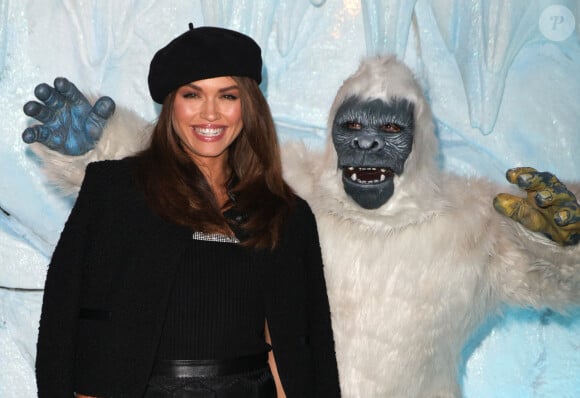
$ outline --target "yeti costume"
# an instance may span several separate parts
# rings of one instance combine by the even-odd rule
[[[330,137],[322,161],[313,170],[311,180],[316,189],[302,189],[305,179],[292,181],[295,188],[306,197],[316,216],[321,240],[343,397],[449,398],[461,396],[458,377],[461,350],[471,335],[489,315],[497,313],[503,304],[560,309],[580,303],[580,246],[561,248],[544,237],[530,232],[495,211],[492,205],[494,195],[503,188],[482,179],[468,179],[441,172],[436,165],[437,145],[430,109],[410,70],[394,58],[382,57],[364,61],[357,72],[345,81],[339,90],[329,115],[329,138],[338,107],[351,95],[365,100],[378,98],[388,102],[394,98],[404,98],[415,104],[413,148],[404,166],[404,173],[394,177],[394,193],[386,203],[378,209],[364,210],[345,193],[336,153]],[[285,157],[285,167],[289,165],[290,157]]]
[[[308,201],[316,216],[324,260],[343,397],[436,398],[461,397],[458,381],[458,368],[463,347],[472,334],[489,316],[497,313],[506,305],[562,310],[580,303],[580,245],[563,247],[538,234],[531,232],[495,211],[492,205],[494,195],[504,188],[482,179],[460,177],[440,171],[436,165],[437,145],[431,112],[420,87],[407,67],[392,57],[378,57],[363,61],[358,71],[346,80],[339,90],[329,115],[327,148],[322,158],[297,145],[287,145],[283,150],[285,176],[296,191]],[[412,146],[401,172],[392,177],[392,195],[377,209],[362,208],[344,189],[343,173],[337,166],[340,162],[332,140],[335,116],[342,105],[353,98],[359,101],[381,100],[388,104],[396,99],[412,105]],[[128,126],[111,121],[95,149],[84,157],[90,161],[127,155],[143,145],[142,124]],[[36,151],[44,158],[47,172],[69,192],[76,190],[85,165],[77,160],[72,170],[61,165],[76,158],[46,150]],[[64,170],[75,179],[67,179]]]

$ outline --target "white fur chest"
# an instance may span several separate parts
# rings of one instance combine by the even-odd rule
[[[470,240],[465,231],[458,231],[446,217],[439,217],[420,224],[394,230],[387,229],[375,230],[359,222],[326,213],[316,215],[320,232],[343,394],[347,397],[400,397],[429,396],[446,392],[452,395],[456,393],[456,365],[463,341],[485,314],[484,301],[486,287],[482,269],[487,257],[482,250],[463,250]]]

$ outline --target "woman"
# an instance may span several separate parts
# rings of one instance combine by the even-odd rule
[[[262,65],[260,47],[249,37],[226,29],[190,26],[189,30],[158,51],[151,63],[148,82],[151,95],[162,107],[149,147],[136,157],[89,164],[76,202],[53,255],[47,277],[39,333],[36,371],[39,397],[176,397],[335,397],[340,395],[331,324],[315,220],[306,202],[294,195],[282,178],[280,156],[271,114],[259,87]]]

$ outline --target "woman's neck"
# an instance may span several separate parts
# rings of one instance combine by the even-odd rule
[[[202,164],[196,163],[212,190],[219,206],[223,206],[228,200],[227,185],[231,175],[231,171],[226,161],[221,162],[205,162]]]

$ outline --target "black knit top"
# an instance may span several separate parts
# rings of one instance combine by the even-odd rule
[[[262,276],[258,264],[253,260],[252,251],[237,244],[192,239],[177,268],[157,357],[161,359],[222,359],[266,352],[269,348],[264,339],[265,312],[261,284]]]

